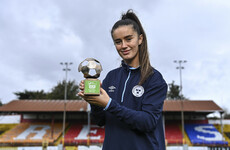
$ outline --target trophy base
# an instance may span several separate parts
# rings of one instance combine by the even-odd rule
[[[100,95],[100,81],[101,80],[88,78],[84,80],[84,95],[88,96],[92,95],[96,96]]]

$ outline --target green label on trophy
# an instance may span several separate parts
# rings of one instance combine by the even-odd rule
[[[96,79],[88,79],[84,80],[84,86],[85,84],[84,90],[84,94],[87,95],[100,95],[100,80]]]

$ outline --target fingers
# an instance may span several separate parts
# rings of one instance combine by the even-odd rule
[[[100,88],[100,91],[101,95],[108,96],[107,92],[102,88]]]
[[[79,85],[79,89],[83,91],[84,89],[84,80],[82,80]]]
[[[79,96],[84,97],[84,92],[82,91],[81,90],[78,94]]]
[[[102,92],[104,92],[106,91],[102,88],[100,88],[101,93]]]
[[[79,89],[82,90],[77,94],[80,96],[84,99],[84,80],[82,80],[79,85]]]

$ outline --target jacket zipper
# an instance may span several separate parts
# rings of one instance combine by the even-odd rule
[[[123,103],[123,100],[126,88],[128,80],[129,80],[131,74],[131,70],[129,70],[129,73],[127,78],[125,82],[124,89],[123,90],[121,99],[121,103]]]

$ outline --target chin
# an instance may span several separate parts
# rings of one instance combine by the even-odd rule
[[[130,62],[134,59],[129,57],[127,58],[127,57],[122,59],[126,62]]]
[[[123,57],[122,56],[123,60],[128,61],[133,60],[129,57]]]
[[[132,56],[128,55],[121,55],[123,59],[128,59],[126,60],[132,59]]]

